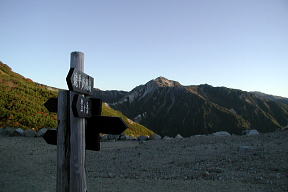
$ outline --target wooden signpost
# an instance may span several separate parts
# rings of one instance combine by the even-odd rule
[[[109,117],[101,116],[102,106],[102,101],[91,96],[95,79],[84,73],[84,54],[80,52],[72,52],[71,55],[70,69],[66,79],[69,91],[64,90],[59,92],[58,99],[54,98],[49,99],[44,105],[51,112],[57,112],[58,124],[57,132],[54,130],[48,130],[44,136],[43,136],[48,144],[57,144],[57,179],[56,188],[57,192],[87,192],[87,186],[85,166],[85,149],[99,151],[100,149],[100,138],[99,133],[114,134],[121,134],[128,126],[118,117]]]
[[[75,117],[86,118],[91,117],[91,104],[87,98],[83,96],[79,95],[75,95],[72,102],[72,110],[74,114]],[[101,107],[100,105],[99,107]]]
[[[70,68],[70,69],[66,78],[67,83],[69,90],[84,94],[91,94],[93,87],[94,83],[94,79],[86,74],[82,72],[83,71],[76,68]],[[79,51],[78,53],[80,54]]]

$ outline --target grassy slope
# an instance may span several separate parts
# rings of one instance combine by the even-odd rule
[[[12,71],[10,67],[0,62],[0,127],[20,127],[26,129],[30,129],[32,128],[36,130],[40,129],[44,127],[57,127],[57,117],[55,113],[51,113],[45,108],[43,104],[51,97],[57,97],[58,91],[52,89],[48,89],[47,86],[37,84],[31,80],[24,77]],[[121,113],[115,110],[104,104],[102,114],[109,116],[118,116],[122,118],[126,122],[129,127],[125,132],[127,134],[133,136],[148,135],[152,135],[153,132],[141,125],[130,120],[125,116]]]
[[[43,104],[48,98],[57,96],[57,92],[48,90],[45,86],[36,84],[33,81],[13,72],[8,66],[0,62],[0,127],[12,126],[13,127],[20,127],[25,129],[32,128],[36,130],[45,127],[56,127],[57,120],[56,119],[56,114],[49,113]]]

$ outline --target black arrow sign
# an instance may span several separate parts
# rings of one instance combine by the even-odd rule
[[[100,149],[100,138],[99,133],[112,134],[116,134],[116,135],[120,134],[129,127],[126,124],[122,119],[118,117],[98,116],[93,116],[95,117],[88,118],[87,121],[85,137],[86,143],[86,149],[88,150],[99,151]],[[57,145],[57,131],[55,130],[48,130],[43,136],[46,142],[49,144]]]
[[[49,129],[51,130],[47,130],[46,132],[43,136],[44,139],[48,144],[57,145],[57,133],[56,129]]]
[[[100,149],[100,137],[99,133],[95,134],[87,134],[87,131],[85,135],[86,145],[86,149],[88,150],[99,151]],[[56,129],[50,129],[52,130],[47,130],[47,131],[43,136],[44,140],[49,144],[53,145],[57,145],[57,133]]]
[[[85,138],[86,144],[86,148],[87,150],[100,151],[100,137],[99,133],[94,134],[90,134],[89,131],[88,133],[86,128]]]
[[[87,118],[98,115],[101,115],[102,107],[102,100],[97,98],[91,97],[85,97],[77,95],[74,96],[73,103],[74,103],[72,107],[73,109],[73,114],[77,117],[85,117]],[[53,112],[57,113],[58,98],[56,97],[54,98],[49,98],[44,104],[44,105],[48,110],[49,112]],[[82,114],[81,113],[81,108],[85,108],[83,106],[88,100],[88,106],[89,110],[88,115]],[[81,103],[80,98],[85,101]]]
[[[96,133],[113,134],[117,135],[120,134],[128,128],[128,127],[124,121],[119,117],[100,116],[94,116],[94,117],[87,119],[87,130],[88,134],[90,134],[95,135]]]
[[[88,99],[83,96],[79,95],[74,95],[74,97],[72,103],[72,108],[74,116],[78,117],[83,118],[91,117],[91,104]]]
[[[69,90],[84,94],[91,94],[94,84],[94,79],[90,76],[74,68],[71,68],[68,73],[66,80]]]
[[[89,101],[91,104],[91,114],[92,118],[94,116],[100,116],[102,111],[102,100],[94,97],[88,97]]]
[[[102,107],[102,100],[97,98],[90,97],[86,97],[79,95],[75,95],[72,102],[72,108],[74,116],[82,118],[89,118],[93,116],[101,115]]]
[[[55,112],[55,113],[57,112],[57,108],[58,100],[57,98],[49,98],[44,104],[44,105],[48,110],[50,112]]]

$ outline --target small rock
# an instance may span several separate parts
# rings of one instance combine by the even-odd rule
[[[124,140],[122,141],[128,140],[128,136],[126,135],[120,135],[119,140]]]
[[[210,176],[210,173],[207,171],[203,172],[202,175],[203,177],[207,177]]]
[[[215,136],[231,136],[231,134],[225,131],[218,131],[220,132],[216,132],[211,135]]]
[[[108,135],[102,135],[101,137],[101,141],[107,141],[108,139]]]
[[[253,129],[254,130],[246,130],[242,132],[243,134],[248,136],[255,135],[259,135],[259,132],[257,130]]]
[[[16,128],[11,127],[7,127],[5,128],[1,128],[0,133],[1,135],[6,136],[19,136],[19,133],[16,132]]]
[[[120,136],[121,135],[109,135],[111,134],[107,135],[108,140],[118,140]]]
[[[114,176],[115,175],[109,172],[108,174],[108,178],[113,178]]]
[[[20,135],[18,136],[24,136],[24,130],[20,128],[18,128],[14,131],[18,132],[16,133]]]
[[[239,152],[249,152],[254,151],[257,149],[255,147],[251,146],[239,146]]]
[[[43,137],[43,136],[47,131],[48,129],[47,128],[44,128],[40,129],[37,133],[37,137]]]
[[[276,176],[277,179],[281,179],[281,173],[277,173]]]
[[[7,134],[10,136],[19,136],[17,132],[16,133],[16,128],[11,127],[7,127],[6,130]]]
[[[127,136],[127,140],[137,140],[137,138],[133,136]]]
[[[209,172],[216,173],[222,173],[225,171],[223,169],[219,168],[215,167],[217,168],[211,168],[210,167]]]
[[[137,139],[140,141],[145,141],[149,139],[149,137],[147,136],[139,136]]]
[[[196,135],[192,135],[190,138],[196,137],[200,137],[205,136],[207,135],[203,135],[198,134]]]
[[[164,140],[171,140],[172,138],[168,136],[164,136],[163,139]]]
[[[36,132],[35,131],[31,129],[28,129],[24,131],[24,136],[27,137],[35,137],[36,136]]]
[[[157,134],[153,134],[149,139],[154,140],[161,140],[161,136]]]
[[[141,140],[143,141],[139,141],[139,144],[143,144],[147,142],[148,141]]]
[[[178,133],[175,137],[175,139],[183,139],[183,137],[179,134]]]

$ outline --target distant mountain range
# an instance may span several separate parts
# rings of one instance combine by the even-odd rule
[[[58,91],[59,89],[33,82],[32,80],[24,77],[12,71],[12,69],[7,65],[1,62],[0,63],[0,128],[5,127],[18,127],[26,129],[33,129],[37,130],[44,127],[57,128],[57,120],[56,113],[50,113],[43,105],[49,98],[53,97],[57,97]],[[129,128],[124,132],[128,135],[137,137],[138,136],[145,135],[149,136],[155,133],[152,131],[141,125],[131,120],[124,115],[120,112],[109,107],[105,102],[102,107],[102,115],[111,116],[116,116],[120,117],[125,121]],[[63,81],[65,81],[65,77],[63,77]]]
[[[159,77],[143,85],[138,86],[129,92],[123,91],[102,91],[98,89],[94,89],[93,94],[109,104],[103,104],[103,115],[118,116],[122,117],[129,127],[125,134],[136,136],[143,135],[152,135],[153,131],[163,136],[174,136],[177,134],[184,136],[188,136],[198,134],[207,134],[218,131],[227,131],[231,133],[238,134],[247,129],[256,129],[261,132],[267,132],[287,128],[288,120],[288,99],[258,92],[247,92],[235,89],[231,89],[224,87],[213,87],[207,84],[195,86],[184,86],[176,81],[169,80],[163,77]],[[28,129],[33,128],[37,130],[43,127],[57,127],[56,113],[49,113],[43,104],[48,98],[57,96],[58,90],[59,89],[36,83],[12,71],[9,66],[0,62],[0,127],[19,127]]]
[[[281,97],[269,95],[258,92],[249,92],[223,87],[213,87],[207,84],[195,86],[184,86],[176,81],[169,80],[163,77],[159,77],[143,85],[138,86],[129,92],[121,91],[102,91],[96,88],[93,94],[109,104],[113,108],[122,112],[130,118],[144,125],[155,132],[163,136],[174,136],[177,134],[184,136],[189,136],[197,134],[207,134],[218,131],[226,131],[236,134],[241,134],[243,130],[250,129],[256,129],[261,132],[268,132],[280,129],[287,128],[288,122],[288,99]]]

